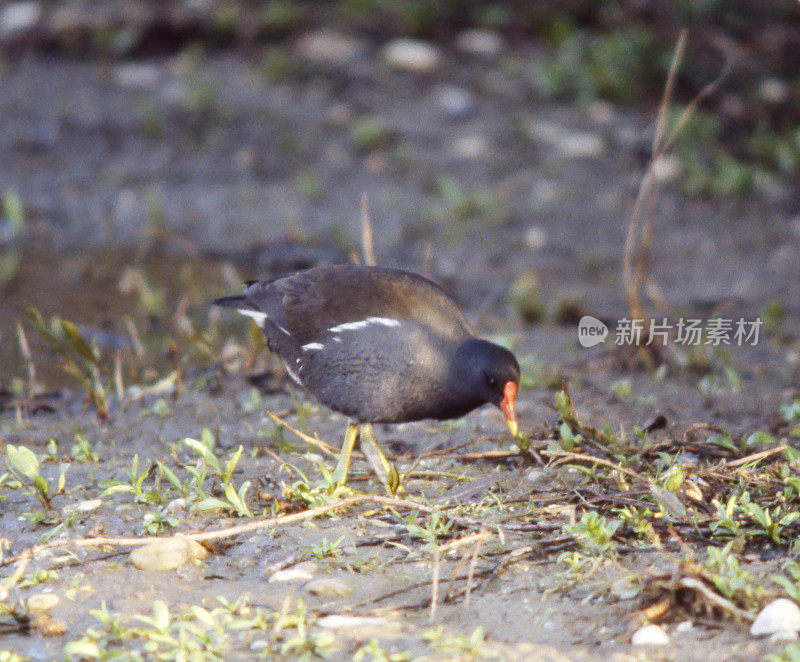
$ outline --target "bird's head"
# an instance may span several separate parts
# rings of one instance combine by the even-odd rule
[[[487,341],[475,339],[469,342],[463,350],[468,370],[467,379],[473,391],[480,395],[482,401],[499,407],[506,420],[512,435],[516,437],[518,430],[515,409],[515,402],[520,380],[520,367],[513,353],[503,347]]]

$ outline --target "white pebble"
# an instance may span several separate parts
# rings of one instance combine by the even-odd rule
[[[631,639],[631,643],[635,646],[662,646],[668,644],[670,639],[662,627],[654,624],[650,624],[639,629],[634,633]]]
[[[313,575],[306,570],[301,568],[292,568],[288,569],[275,571],[270,577],[269,580],[270,583],[277,582],[306,581],[313,579]]]
[[[780,598],[771,602],[761,610],[750,628],[751,635],[757,637],[771,635],[781,632],[795,632],[800,631],[800,609],[795,602],[784,598]]]
[[[418,73],[428,73],[432,71],[439,65],[441,57],[438,48],[418,40],[404,38],[392,40],[384,49],[383,56],[387,64],[397,69]]]
[[[386,619],[375,617],[366,617],[342,615],[330,615],[324,617],[317,621],[317,625],[323,628],[330,629],[351,629],[369,627],[385,627],[389,624]]]
[[[41,15],[41,8],[37,2],[27,1],[9,4],[0,11],[0,36],[5,36],[12,33],[25,30],[30,28],[37,23]]]

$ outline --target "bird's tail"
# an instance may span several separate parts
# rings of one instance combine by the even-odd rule
[[[219,298],[213,301],[213,305],[243,310],[256,310],[255,306],[243,295],[233,295]]]

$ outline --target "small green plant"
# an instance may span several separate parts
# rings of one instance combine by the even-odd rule
[[[143,517],[143,524],[142,528],[144,532],[150,535],[157,535],[162,534],[168,528],[176,528],[179,523],[177,518],[171,515],[166,515],[159,512],[146,513]]]
[[[97,462],[100,458],[94,451],[86,438],[79,433],[75,435],[75,442],[71,448],[70,455],[73,461],[80,463],[89,462]]]
[[[366,116],[356,119],[353,123],[350,130],[350,139],[355,149],[361,152],[368,152],[388,147],[390,142],[390,135],[384,123],[378,118]]]
[[[791,422],[800,421],[800,399],[796,399],[792,403],[781,406],[780,410],[781,414],[785,421],[791,423]]]
[[[786,574],[778,575],[771,575],[770,579],[775,583],[782,587],[787,596],[792,600],[796,602],[800,602],[800,563],[790,559],[783,564],[782,569]]]
[[[754,577],[750,572],[740,567],[738,559],[731,551],[735,541],[731,541],[723,548],[707,547],[707,557],[704,567],[708,574],[708,578],[724,597],[736,602],[745,604],[751,607],[757,605],[759,596],[763,593],[763,588],[755,582]]]
[[[559,428],[559,436],[562,448],[566,451],[570,452],[574,451],[576,447],[578,447],[583,440],[582,434],[574,434],[569,425],[564,421]]]
[[[387,652],[382,648],[378,639],[372,638],[368,643],[360,647],[353,655],[353,662],[407,662],[412,659],[409,651]]]
[[[25,308],[29,319],[39,335],[61,358],[59,367],[82,383],[89,400],[95,408],[99,419],[107,420],[109,411],[108,402],[111,374],[110,368],[103,362],[99,350],[88,342],[75,324],[57,317],[53,317],[49,326],[45,322],[40,312],[33,306],[27,304]]]
[[[616,399],[620,401],[625,401],[630,399],[633,394],[633,388],[631,380],[628,378],[621,378],[611,382],[609,385],[610,390]]]
[[[340,546],[345,537],[343,535],[333,542],[328,541],[326,537],[317,545],[312,546],[310,550],[311,555],[318,559],[331,558],[341,556],[343,552]]]
[[[412,511],[406,519],[405,524],[407,530],[409,534],[425,542],[426,549],[433,549],[437,546],[439,539],[448,535],[452,527],[454,522],[443,513],[437,510],[423,518],[421,523],[416,523],[420,520],[420,515],[418,511]]]
[[[8,468],[20,487],[39,500],[43,506],[50,508],[52,498],[58,494],[63,494],[66,482],[65,475],[70,465],[61,463],[55,485],[51,485],[50,481],[40,474],[40,463],[35,454],[26,447],[7,444],[6,449]]]
[[[613,538],[622,522],[618,520],[609,520],[595,511],[591,510],[583,513],[580,520],[573,525],[568,525],[564,527],[565,532],[573,536],[581,547],[593,553],[608,555],[613,554]]]
[[[22,250],[19,244],[25,228],[23,204],[16,192],[8,188],[2,197],[2,209],[4,218],[8,225],[8,230],[11,240],[4,252],[0,256],[0,285],[6,284],[15,277],[22,263]]]
[[[423,638],[438,652],[460,659],[464,656],[468,659],[490,659],[499,657],[499,653],[487,645],[485,633],[481,626],[476,627],[471,634],[466,635],[445,636],[442,625],[423,633]]]

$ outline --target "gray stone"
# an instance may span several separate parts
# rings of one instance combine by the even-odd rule
[[[350,585],[340,579],[332,578],[322,578],[308,582],[305,586],[305,590],[309,593],[323,597],[341,597],[353,592],[353,588]]]
[[[505,44],[501,35],[496,32],[490,30],[476,29],[471,29],[461,32],[456,39],[456,47],[461,51],[467,54],[481,57],[492,58],[499,56],[505,49]]]
[[[130,555],[131,563],[140,570],[151,571],[162,571],[175,569],[191,561],[203,559],[207,556],[207,552],[203,546],[191,539],[180,537],[174,537],[169,539],[159,540],[135,549]]]
[[[354,38],[338,32],[329,30],[321,30],[309,33],[299,38],[295,44],[295,51],[301,57],[309,61],[321,64],[334,65],[341,65],[351,63],[364,53],[364,48],[362,42]]]
[[[473,112],[475,104],[472,95],[466,90],[460,87],[453,85],[443,85],[437,87],[434,91],[435,102],[448,118],[453,119],[462,119],[468,116]]]

